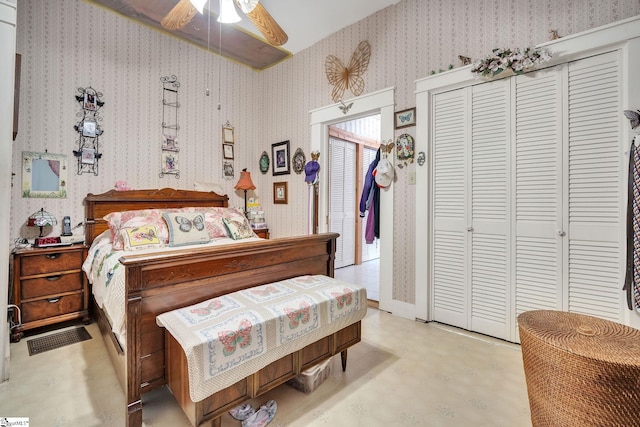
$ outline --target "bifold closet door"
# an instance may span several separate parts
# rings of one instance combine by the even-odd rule
[[[432,136],[432,181],[433,185],[432,200],[433,229],[432,236],[432,272],[433,294],[432,306],[433,320],[459,327],[468,328],[469,296],[467,273],[468,258],[467,251],[467,225],[469,221],[466,208],[467,180],[466,158],[468,151],[467,144],[469,140],[468,126],[469,114],[468,104],[470,89],[466,88],[434,96]]]
[[[627,157],[622,154],[628,150],[628,144],[623,144],[620,126],[628,124],[622,115],[622,51],[615,51],[568,63],[568,157],[567,174],[569,195],[568,200],[568,271],[566,277],[568,283],[566,307],[568,311],[596,316],[623,323],[624,303],[621,288],[622,281],[624,240],[620,232],[626,213],[621,202],[626,196],[624,189],[626,182],[623,168],[627,167]]]
[[[511,328],[512,320],[511,299],[512,291],[509,265],[511,257],[510,227],[511,171],[510,163],[511,141],[511,99],[509,78],[473,86],[471,93],[471,137],[469,162],[471,172],[468,198],[471,223],[468,230],[470,249],[470,305],[469,310],[471,330],[504,339],[511,339]]]
[[[562,67],[554,67],[549,69],[518,76],[513,79],[515,98],[514,168],[515,184],[513,189],[515,229],[514,273],[516,317],[524,311],[544,309],[562,311],[564,248],[567,230],[563,224],[563,123]],[[516,334],[516,323],[514,319],[512,326]]]
[[[433,141],[433,276],[434,291],[433,306],[434,320],[505,339],[509,338],[511,289],[509,283],[510,237],[509,229],[510,171],[509,164],[510,100],[508,80],[499,80],[434,96]]]

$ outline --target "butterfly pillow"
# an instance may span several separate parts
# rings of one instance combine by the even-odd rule
[[[210,240],[209,235],[205,226],[204,213],[198,212],[163,212],[162,216],[165,220],[169,231],[169,246],[179,246],[208,243]]]
[[[222,219],[228,231],[229,235],[232,239],[236,240],[253,237],[257,237],[252,229],[246,219],[234,219],[226,217]]]

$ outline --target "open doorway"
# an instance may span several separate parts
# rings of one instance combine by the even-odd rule
[[[341,234],[336,243],[335,270],[336,278],[352,283],[356,283],[366,287],[368,299],[379,302],[379,276],[380,248],[378,239],[373,236],[373,229],[370,228],[367,236],[367,224],[374,220],[369,214],[370,188],[371,183],[366,184],[369,167],[375,159],[380,143],[380,113],[369,116],[341,122],[329,126],[328,164],[329,174],[329,206],[328,225],[329,231]]]
[[[328,155],[329,127],[336,123],[380,113],[380,137],[382,142],[394,140],[394,88],[386,88],[347,100],[343,100],[343,104],[332,104],[310,111],[311,137],[311,151],[316,150],[321,153],[319,160],[320,165],[319,180],[320,184],[317,191],[318,233],[328,232],[328,207],[329,203],[328,184]],[[393,224],[393,213],[394,187],[391,185],[380,192],[380,241],[379,248],[380,254],[379,277],[379,309],[410,318],[414,317],[412,313],[405,313],[407,304],[394,298],[393,291],[394,239]]]

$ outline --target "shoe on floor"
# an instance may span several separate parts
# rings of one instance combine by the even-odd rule
[[[263,427],[270,423],[275,416],[277,408],[277,404],[274,400],[270,400],[263,405],[251,416],[242,422],[242,427]]]
[[[241,421],[247,420],[250,417],[255,414],[255,410],[249,403],[245,403],[229,411],[229,414],[235,419]]]

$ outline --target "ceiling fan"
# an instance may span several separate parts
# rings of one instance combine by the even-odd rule
[[[260,4],[259,0],[232,0],[251,21],[258,29],[269,43],[275,46],[279,46],[287,42],[288,38],[287,35],[264,7]],[[180,0],[161,21],[161,25],[168,30],[176,30],[181,28],[188,24],[198,11],[191,0]],[[199,0],[203,8],[206,1]]]

